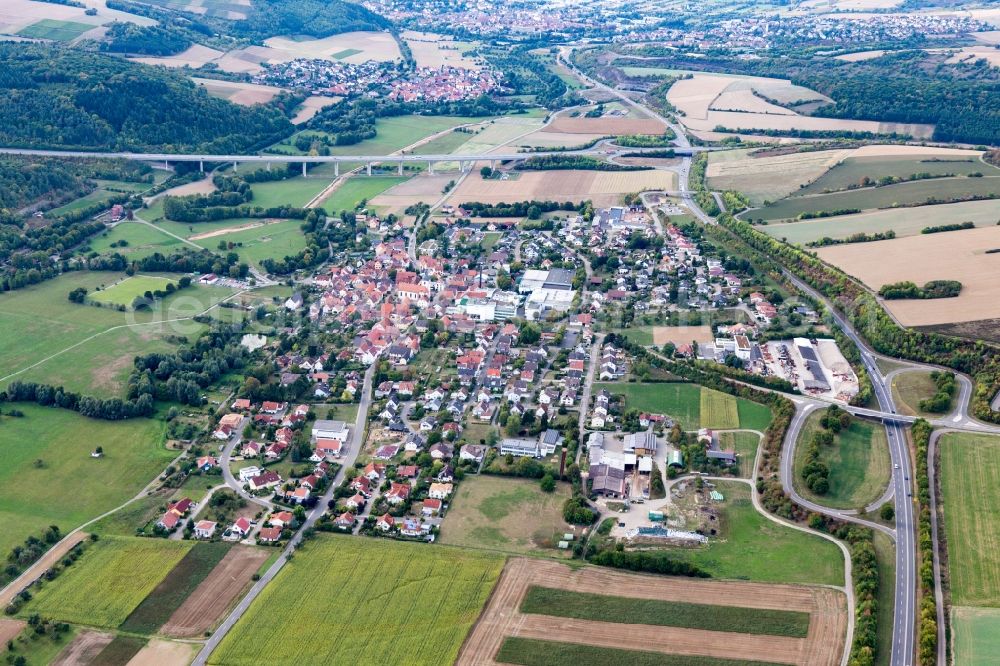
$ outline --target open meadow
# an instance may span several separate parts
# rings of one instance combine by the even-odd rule
[[[822,430],[818,422],[826,410],[819,410],[811,414],[801,432],[795,451],[793,473],[796,490],[807,499],[833,508],[856,509],[867,505],[879,498],[889,483],[890,475],[889,451],[884,428],[860,419],[852,418],[849,427],[836,434],[832,447],[820,447],[820,460],[829,467],[829,491],[823,495],[818,495],[805,486],[800,472],[806,463],[806,446],[814,434]]]
[[[954,663],[964,666],[990,666],[996,663],[996,658],[1000,651],[1000,608],[981,608],[956,606],[951,609],[951,621],[953,636],[953,647]]]
[[[305,543],[273,583],[267,586],[209,659],[209,663],[233,665],[284,662],[308,664],[331,663],[373,664],[397,661],[415,665],[452,663],[487,599],[504,563],[504,557],[492,554],[424,544],[321,535]]]
[[[195,285],[158,301],[150,311],[121,312],[111,308],[69,302],[67,295],[73,288],[84,287],[92,297],[98,289],[115,283],[127,276],[119,272],[80,272],[71,273],[16,291],[0,294],[0,339],[9,341],[0,357],[0,386],[16,379],[34,378],[80,391],[102,395],[118,395],[135,355],[175,347],[165,339],[171,335],[195,336],[205,329],[203,325],[190,320],[161,324],[163,320],[193,317],[232,294],[230,289]],[[70,366],[70,359],[79,362]]]
[[[954,606],[1000,607],[1000,490],[1000,438],[983,435],[949,433],[942,436],[938,443],[940,459],[940,502],[943,506],[944,531],[946,535],[951,596]]]
[[[220,243],[231,244],[231,251],[236,252],[242,261],[256,265],[266,258],[278,259],[295,254],[306,247],[306,239],[301,229],[302,222],[298,219],[269,221],[265,224],[251,224],[241,223],[224,230],[215,229],[211,236],[197,234],[191,238],[195,243],[209,250],[218,251]],[[239,221],[229,220],[233,224]]]
[[[843,585],[843,555],[836,545],[817,536],[803,533],[773,522],[756,511],[750,497],[750,490],[745,484],[734,481],[717,481],[716,488],[725,498],[720,504],[721,515],[718,536],[705,545],[694,548],[671,548],[667,550],[677,558],[695,564],[717,578],[749,580],[759,582]],[[809,558],[800,557],[803,552],[810,552]]]
[[[931,418],[936,418],[941,415],[920,411],[919,406],[920,401],[933,397],[937,392],[937,387],[930,375],[932,373],[925,371],[915,370],[908,372],[901,373],[893,377],[892,386],[893,396],[897,405],[902,413]]]
[[[138,260],[157,252],[166,254],[176,249],[182,241],[166,234],[157,229],[136,221],[125,221],[117,224],[111,229],[92,238],[89,244],[92,251],[104,254],[119,253],[131,260]],[[124,240],[125,246],[120,245]]]
[[[905,326],[916,326],[980,320],[1000,317],[1000,304],[995,293],[995,277],[1000,269],[1000,253],[986,253],[1000,247],[1000,227],[992,226],[953,232],[919,235],[885,241],[840,245],[818,249],[819,257],[857,278],[875,291],[885,284],[909,280],[921,285],[930,280],[958,280],[964,285],[958,297],[944,299],[885,301],[886,308]]]
[[[562,518],[562,506],[570,496],[568,484],[559,484],[553,493],[542,492],[537,481],[493,476],[476,475],[460,485],[442,526],[440,542],[444,544],[518,552],[543,552],[549,555],[556,555],[555,545],[564,533],[574,531]]]
[[[91,420],[72,411],[18,403],[5,408],[4,413],[15,407],[23,413],[23,417],[0,416],[0,451],[4,464],[0,470],[0,516],[5,526],[0,542],[0,552],[5,554],[30,535],[37,535],[49,525],[57,524],[64,533],[128,500],[157,476],[176,454],[164,449],[164,427],[162,422],[146,419],[115,421]],[[103,446],[104,458],[95,459],[89,455],[96,446]],[[85,429],[87,437],[79,437]]]
[[[321,204],[329,215],[338,215],[342,211],[353,211],[362,201],[375,203],[372,201],[387,191],[408,181],[409,176],[377,176],[355,175],[344,179]],[[433,198],[427,197],[426,202],[431,203],[441,196],[439,189],[437,196]]]
[[[972,174],[981,174],[985,177],[995,177],[1000,175],[1000,169],[983,161],[979,151],[961,151],[950,149],[929,150],[917,148],[912,155],[900,154],[884,155],[855,155],[853,151],[832,151],[846,153],[846,157],[824,174],[796,193],[798,195],[811,195],[856,188],[867,178],[873,181],[886,177],[905,179],[917,174],[928,174],[936,177],[965,176]]]
[[[88,300],[104,304],[124,306],[130,308],[134,300],[148,292],[162,291],[166,289],[168,284],[173,284],[176,289],[176,281],[166,277],[146,275],[134,275],[125,277],[119,281],[101,290],[88,295]]]
[[[594,391],[605,389],[611,393],[623,395],[625,399],[625,409],[635,409],[648,412],[665,414],[679,421],[684,430],[691,431],[704,427],[717,428],[740,428],[764,431],[770,421],[770,410],[763,405],[717,392],[694,384],[680,383],[595,383]],[[730,400],[734,401],[738,419],[733,420]]]
[[[111,628],[118,627],[188,552],[195,545],[191,542],[127,537],[105,537],[89,546],[82,557],[56,580],[45,585],[24,608],[24,614],[39,613],[47,617],[77,624]]]
[[[597,206],[620,205],[623,194],[647,190],[674,190],[676,186],[676,174],[664,171],[612,172],[568,170],[519,172],[517,179],[503,180],[492,179],[485,180],[474,173],[459,185],[451,199],[458,204],[475,201],[486,203],[512,202],[530,200],[581,201],[589,199]]]
[[[459,665],[509,663],[539,666],[583,664],[741,664],[757,663],[816,664],[832,666],[839,663],[846,623],[844,596],[829,588],[692,579],[649,575],[591,566],[573,567],[539,559],[515,558],[508,562],[486,609],[459,653]]]

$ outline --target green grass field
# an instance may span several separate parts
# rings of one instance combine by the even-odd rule
[[[51,634],[39,635],[30,627],[26,627],[14,640],[14,650],[10,652],[12,659],[21,656],[25,657],[28,666],[52,664],[58,655],[72,642],[79,632],[79,629],[71,625],[68,631],[62,634]]]
[[[112,229],[94,238],[89,245],[92,250],[102,254],[116,252],[125,256],[129,259],[141,259],[156,252],[168,253],[179,248],[181,241],[147,225],[137,222],[124,222],[117,225]],[[128,244],[124,247],[112,247],[112,243],[117,243],[124,241]]]
[[[460,485],[442,526],[440,540],[444,544],[518,552],[531,552],[544,551],[553,555],[556,543],[570,528],[562,518],[562,506],[571,494],[568,484],[559,484],[553,493],[543,493],[537,482],[496,476],[473,476]]]
[[[993,226],[1000,217],[1000,200],[984,200],[959,203],[888,209],[822,219],[789,223],[771,224],[758,228],[775,237],[786,239],[789,243],[802,244],[825,237],[842,238],[858,233],[872,233],[894,231],[898,237],[917,235],[925,227],[941,224],[943,220],[970,221],[979,226]],[[756,220],[754,211],[747,216]]]
[[[34,378],[88,393],[96,386],[98,395],[117,395],[123,386],[118,382],[126,376],[135,354],[167,349],[165,337],[169,335],[197,336],[205,327],[193,321],[175,321],[168,325],[155,323],[167,319],[190,318],[232,294],[229,289],[194,285],[159,302],[153,311],[119,312],[111,308],[71,303],[66,296],[75,287],[85,287],[92,295],[97,288],[110,285],[126,277],[121,273],[79,271],[19,290],[0,294],[0,338],[6,342],[0,358],[0,387],[16,378]],[[130,324],[130,329],[116,328]]]
[[[63,20],[43,19],[22,29],[18,32],[19,36],[37,39],[47,39],[57,41],[72,41],[84,33],[96,27],[95,25]]]
[[[111,628],[118,627],[143,600],[185,556],[194,544],[190,542],[126,537],[105,537],[90,546],[80,560],[54,581],[45,585],[23,609],[23,614],[39,613],[45,616],[77,624]]]
[[[810,619],[809,613],[802,612],[713,605],[615,596],[531,586],[522,600],[520,608],[521,613],[537,614],[595,621],[677,627],[693,629],[718,630],[722,626],[727,631],[745,634],[758,634],[802,638],[807,636]]]
[[[740,427],[740,422],[736,398],[728,394],[710,390],[703,387],[700,396],[700,420],[703,427],[717,429],[734,429]]]
[[[206,249],[217,251],[220,242],[239,244],[231,250],[236,252],[242,260],[252,264],[258,264],[265,258],[279,259],[296,253],[306,247],[306,239],[301,229],[302,222],[298,220],[283,220],[252,228],[234,231],[207,238],[197,239],[193,241]],[[227,228],[234,228],[243,223],[231,219]],[[204,233],[211,230],[196,226],[197,233]]]
[[[684,430],[696,430],[701,427],[721,428],[726,427],[751,429],[763,431],[770,422],[770,410],[765,406],[739,398],[726,397],[735,401],[738,419],[733,421],[729,412],[731,406],[719,396],[725,395],[694,384],[682,383],[595,383],[594,391],[605,389],[614,394],[625,395],[625,409],[633,408],[643,411],[666,414],[678,420]],[[712,425],[713,420],[721,422],[724,418],[727,425]],[[710,411],[702,412],[703,405],[710,405]],[[702,397],[703,392],[708,394],[707,399]]]
[[[937,176],[945,176],[952,174],[963,176],[977,172],[990,176],[1000,176],[1000,170],[986,163],[975,154],[970,154],[969,158],[957,155],[936,157],[928,155],[922,157],[892,156],[850,157],[834,167],[805,187],[797,191],[794,196],[819,194],[841,190],[857,185],[866,177],[876,180],[881,177],[895,176],[901,178],[906,178],[917,173],[927,173]]]
[[[56,208],[52,209],[46,213],[47,217],[55,217],[76,211],[94,204],[106,202],[119,193],[112,192],[99,188],[85,195]]]
[[[834,508],[860,508],[876,500],[886,488],[890,477],[890,461],[884,428],[860,419],[852,419],[850,426],[836,435],[832,447],[820,449],[820,459],[829,466],[829,492],[821,496],[814,493],[807,488],[801,478],[801,470],[806,464],[806,444],[815,432],[820,430],[819,420],[824,412],[818,411],[811,414],[802,430],[795,452],[794,469],[794,483],[799,493],[810,500]]]
[[[130,307],[135,298],[141,296],[147,291],[153,292],[157,290],[164,290],[167,284],[173,283],[176,288],[176,281],[169,278],[145,275],[127,276],[119,282],[99,291],[88,294],[88,299],[100,303],[124,305]]]
[[[749,214],[750,218],[770,220],[793,219],[803,212],[829,211],[843,209],[858,209],[862,210],[887,208],[900,205],[923,203],[930,198],[942,199],[952,197],[995,194],[1000,188],[1000,177],[985,177],[981,178],[947,178],[901,183],[889,186],[811,196],[786,198]]]
[[[931,378],[929,372],[915,371],[898,374],[893,378],[892,387],[893,395],[902,413],[937,418],[941,415],[923,412],[918,408],[921,400],[932,397],[938,392],[935,384]]]
[[[653,326],[637,326],[634,327],[614,329],[613,332],[618,335],[622,335],[634,343],[643,346],[650,346],[654,344],[653,330]]]
[[[740,482],[716,482],[717,488],[724,496],[719,538],[698,549],[670,549],[675,556],[698,565],[717,578],[742,579],[760,582],[844,585],[843,555],[836,545],[820,537],[803,533],[775,523],[757,512],[752,506],[749,487]]]
[[[1000,607],[1000,490],[1000,438],[981,435],[950,433],[939,439],[940,459],[941,501],[943,505],[953,603],[957,606]]]
[[[409,179],[409,176],[377,176],[355,175],[347,179],[323,202],[322,207],[328,214],[337,215],[343,210],[352,211],[363,201],[368,201],[389,189]]]
[[[361,53],[362,51],[358,49],[352,48],[348,48],[333,54],[331,57],[335,59],[343,59]]]
[[[285,180],[254,183],[251,187],[253,194],[252,205],[267,208],[289,205],[295,207],[303,207],[326,187],[331,183],[330,179],[318,177],[294,177]]]
[[[430,155],[451,154],[471,139],[473,135],[467,132],[461,131],[454,131],[442,135],[412,150],[412,154],[423,155]]]
[[[200,542],[195,544],[158,584],[127,617],[120,628],[124,631],[132,633],[153,634],[163,625],[230,550],[231,544],[219,542]]]
[[[724,432],[719,435],[721,449],[727,450],[732,449],[738,453],[739,475],[745,478],[751,478],[757,450],[760,440],[760,436],[752,432]]]
[[[657,652],[612,648],[515,637],[505,637],[496,658],[498,662],[523,666],[686,666],[778,666],[766,662],[683,655],[674,655]]]
[[[879,575],[877,596],[878,606],[877,622],[878,626],[878,644],[875,662],[877,666],[885,666],[890,665],[892,645],[892,627],[894,608],[895,565],[895,547],[890,538],[882,532],[874,531],[873,541],[876,553]]]
[[[991,666],[997,663],[997,656],[1000,652],[1000,609],[991,608],[954,607],[952,611],[953,645],[954,663],[964,666]]]
[[[368,664],[384,663],[435,664],[453,663],[465,636],[475,622],[503,566],[504,558],[493,554],[432,545],[322,535],[308,542],[263,592],[211,656],[208,663],[233,665],[283,662],[306,664],[335,663]]]
[[[0,517],[5,527],[0,538],[0,553],[5,554],[31,534],[37,534],[51,524],[56,524],[65,532],[127,501],[157,475],[175,455],[163,447],[163,423],[140,418],[118,422],[91,420],[70,411],[18,403],[15,407],[24,413],[25,417],[0,416],[0,455],[5,463],[0,468]],[[90,452],[100,444],[106,453],[103,459],[91,459]]]

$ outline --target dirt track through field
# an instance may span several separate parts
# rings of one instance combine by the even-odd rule
[[[562,564],[515,557],[508,562],[483,613],[459,652],[458,664],[492,664],[504,638],[514,636],[597,646],[734,659],[754,659],[792,664],[836,666],[839,662],[847,623],[844,595],[831,588],[714,581],[651,576],[595,567],[574,570]],[[801,639],[644,625],[634,625],[524,614],[519,611],[521,601],[531,584],[589,593],[718,605],[809,612],[811,619],[807,638]]]
[[[268,549],[241,546],[237,545],[217,564],[207,577],[172,615],[160,630],[162,634],[175,637],[191,637],[200,636],[213,627],[234,600],[250,581],[252,576],[271,553]]]
[[[198,234],[189,237],[188,240],[193,241],[207,239],[232,233],[261,227],[271,224],[285,221],[276,219],[262,222],[250,223],[232,227],[228,227]]]
[[[5,608],[18,593],[30,582],[41,575],[58,562],[74,547],[90,535],[81,532],[72,539],[65,539],[45,553],[41,558],[31,565],[26,572],[34,572],[34,577],[28,579],[21,584],[17,585],[10,584],[0,595],[0,607]]]
[[[6,618],[2,618],[0,621],[0,644],[6,644],[6,642],[16,637],[23,629],[27,624],[21,620],[15,620]]]

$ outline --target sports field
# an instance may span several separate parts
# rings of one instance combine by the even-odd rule
[[[321,535],[305,544],[257,599],[208,660],[212,664],[307,663],[380,663],[435,664],[453,663],[463,640],[479,615],[503,566],[504,558],[493,554],[422,544]]]
[[[442,526],[440,541],[444,544],[518,552],[543,551],[550,555],[558,552],[553,549],[564,533],[573,529],[562,519],[562,506],[570,494],[568,484],[560,484],[554,493],[541,492],[538,481],[478,475],[468,479],[460,485]]]
[[[306,238],[301,229],[302,221],[301,220],[265,221],[258,220],[249,223],[239,220],[229,220],[231,232],[216,228],[210,237],[204,235],[203,225],[195,226],[199,233],[191,236],[193,242],[209,250],[219,251],[219,243],[235,244],[231,250],[239,255],[241,260],[253,264],[258,264],[266,258],[279,259],[296,253],[306,247]]]
[[[996,663],[997,657],[1000,652],[1000,608],[953,607],[951,618],[953,633],[953,645],[954,663],[964,666],[991,666]]]
[[[322,207],[331,215],[338,215],[343,210],[352,211],[363,201],[369,201],[393,187],[407,181],[410,177],[356,175],[348,178],[334,190],[330,196],[322,203]]]
[[[683,429],[690,431],[703,427],[720,429],[729,428],[740,428],[764,431],[770,421],[770,412],[766,406],[739,398],[734,398],[694,384],[682,383],[595,383],[594,391],[605,389],[614,394],[625,396],[625,408],[665,414],[679,421]],[[737,418],[733,420],[731,400],[735,402]],[[702,398],[704,392],[708,397]]]
[[[57,41],[71,41],[88,31],[94,29],[94,25],[64,20],[44,19],[18,31],[20,36],[37,39],[45,39]]]
[[[131,260],[138,260],[157,252],[166,254],[178,248],[182,241],[177,239],[139,222],[125,222],[117,224],[114,228],[95,237],[90,242],[90,248],[94,251],[102,254],[119,253]],[[123,241],[127,244],[123,246],[112,247],[112,243],[119,244]]]
[[[118,627],[140,603],[166,576],[193,546],[193,542],[131,537],[106,537],[90,545],[82,557],[56,580],[45,585],[23,609],[23,614],[39,613],[47,617],[78,624],[111,628]]]
[[[958,606],[1000,607],[1000,489],[1000,438],[983,435],[948,433],[939,439],[941,498],[944,510],[944,526],[947,539],[949,573],[953,603]]]
[[[0,536],[0,553],[6,555],[14,545],[54,524],[65,532],[125,502],[157,476],[175,455],[163,448],[164,424],[155,420],[135,419],[119,422],[88,419],[71,411],[18,403],[5,406],[4,413],[15,407],[24,413],[23,417],[0,416],[0,457],[5,462],[0,469],[0,516],[5,528]],[[96,446],[103,446],[105,456],[94,460],[90,454]],[[79,436],[85,430],[87,437]]]
[[[919,235],[923,228],[941,224],[945,221],[972,222],[977,226],[992,226],[1000,217],[1000,199],[975,201],[867,211],[863,213],[787,223],[773,223],[759,227],[762,231],[793,244],[803,244],[826,237],[835,238],[845,238],[853,234],[894,231],[897,237]],[[755,220],[756,211],[751,211],[743,217],[749,220]]]
[[[75,390],[105,394],[115,394],[121,387],[119,380],[127,373],[133,357],[148,350],[164,350],[167,335],[196,335],[204,329],[203,325],[188,319],[232,294],[230,289],[194,285],[157,303],[152,311],[120,312],[110,308],[76,304],[69,301],[66,295],[76,287],[85,287],[91,295],[97,288],[110,285],[127,276],[121,273],[79,271],[16,291],[0,294],[0,339],[8,341],[0,357],[0,386],[15,378],[41,378],[48,383],[62,384]],[[185,319],[168,325],[155,323],[167,319]],[[69,359],[78,363],[69,366]]]
[[[876,500],[885,490],[890,478],[890,462],[887,442],[884,428],[860,419],[852,419],[849,427],[834,435],[834,444],[830,447],[820,447],[820,460],[829,466],[829,492],[819,496],[806,487],[801,477],[801,470],[806,464],[806,445],[814,434],[820,430],[819,420],[824,412],[818,411],[811,414],[802,430],[796,447],[793,473],[796,490],[806,498],[829,507],[849,509],[862,507]]]
[[[176,281],[169,278],[145,275],[127,276],[120,281],[101,290],[88,295],[88,299],[96,302],[130,307],[135,298],[140,297],[147,291],[152,292],[165,290],[168,284],[173,284],[176,289]]]

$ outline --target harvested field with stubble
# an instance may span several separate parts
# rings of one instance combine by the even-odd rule
[[[207,91],[209,95],[227,100],[236,104],[247,106],[269,102],[283,90],[274,86],[241,82],[196,78],[192,77],[193,81]]]
[[[191,663],[198,645],[190,643],[183,643],[156,639],[152,639],[128,662],[127,666],[186,666]]]
[[[640,649],[665,655],[751,660],[809,665],[839,664],[846,628],[846,603],[843,593],[829,588],[713,581],[647,575],[589,566],[574,569],[556,562],[518,558],[508,561],[485,610],[459,653],[457,664],[493,664],[506,637],[546,640],[606,648]],[[561,591],[606,594],[645,600],[808,613],[810,618],[806,637],[769,636],[698,629],[590,620],[522,613],[521,604],[532,586],[557,588]]]
[[[660,346],[669,342],[677,346],[693,343],[693,341],[702,342],[712,342],[714,338],[711,326],[654,326],[652,334],[653,338],[653,344]]]
[[[161,634],[181,638],[192,638],[197,637],[214,627],[237,597],[250,582],[253,575],[272,552],[267,549],[238,545],[232,547],[226,555],[172,614],[160,630]]]
[[[90,631],[83,631],[74,638],[72,642],[63,649],[50,666],[75,666],[92,663],[95,659],[114,638],[114,634],[106,632]]]
[[[992,226],[953,232],[919,235],[879,242],[848,244],[818,249],[819,257],[857,278],[876,291],[885,284],[909,280],[921,285],[930,280],[946,279],[962,281],[963,287],[959,297],[943,299],[884,301],[885,305],[904,326],[920,326],[989,319],[1000,317],[1000,300],[996,299],[995,287],[996,277],[1000,272],[1000,253],[986,254],[987,250],[1000,248],[1000,227]]]
[[[520,172],[517,180],[485,180],[474,175],[466,179],[456,190],[452,200],[458,203],[477,201],[487,203],[513,202],[528,200],[581,201],[591,199],[596,207],[618,205],[623,194],[645,190],[674,190],[676,186],[676,174],[669,172],[652,170],[632,172],[612,172],[569,170]]]
[[[547,130],[554,133],[602,135],[662,135],[666,129],[665,125],[659,121],[651,118],[644,119],[640,118],[602,117],[596,118],[576,117],[576,118],[561,116],[547,126]]]

